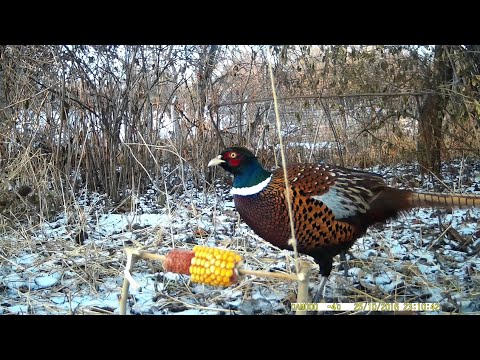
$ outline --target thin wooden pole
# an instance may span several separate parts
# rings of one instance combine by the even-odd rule
[[[311,269],[309,263],[305,262],[306,261],[301,261],[299,276],[298,287],[297,303],[310,303],[309,288],[309,283],[310,271]],[[297,310],[295,315],[307,315],[307,310]]]
[[[294,281],[298,281],[299,279],[297,275],[295,274],[289,274],[285,273],[273,272],[254,270],[244,269],[242,268],[237,270],[240,275],[253,275],[261,277],[265,277],[283,279]]]
[[[120,315],[126,315],[126,307],[130,284],[131,280],[133,280],[130,273],[136,260],[136,256],[133,250],[134,249],[126,249],[127,257],[127,261],[126,268],[124,272],[124,278],[121,295],[119,300],[120,304]]]

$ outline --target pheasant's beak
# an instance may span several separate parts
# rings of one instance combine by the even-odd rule
[[[207,166],[210,167],[210,166],[214,166],[218,165],[222,163],[225,163],[225,161],[221,159],[221,155],[219,155],[211,160],[210,161]]]

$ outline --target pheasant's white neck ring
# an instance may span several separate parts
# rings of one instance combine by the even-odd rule
[[[271,175],[263,181],[255,185],[250,187],[234,188],[231,189],[231,194],[234,195],[239,195],[243,196],[252,195],[256,194],[263,190],[269,183],[271,180],[273,175]]]

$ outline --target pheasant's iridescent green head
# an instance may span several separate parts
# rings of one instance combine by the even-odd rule
[[[215,158],[210,161],[208,165],[209,166],[219,165],[227,171],[235,175],[245,174],[245,170],[250,170],[251,166],[259,166],[261,167],[253,153],[245,148],[239,147],[230,147],[225,149],[222,153]]]
[[[212,166],[219,165],[227,171],[234,175],[234,179],[233,186],[234,190],[240,188],[250,188],[263,182],[270,177],[271,173],[263,169],[262,165],[258,161],[254,154],[246,148],[240,147],[230,147],[225,149],[222,153],[213,159],[208,164],[208,166]]]

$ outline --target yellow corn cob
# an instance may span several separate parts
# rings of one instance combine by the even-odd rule
[[[236,279],[235,266],[243,259],[232,251],[196,245],[193,249],[195,255],[191,260],[191,264],[189,270],[193,282],[203,283],[208,285],[221,286],[229,286],[235,282]]]

